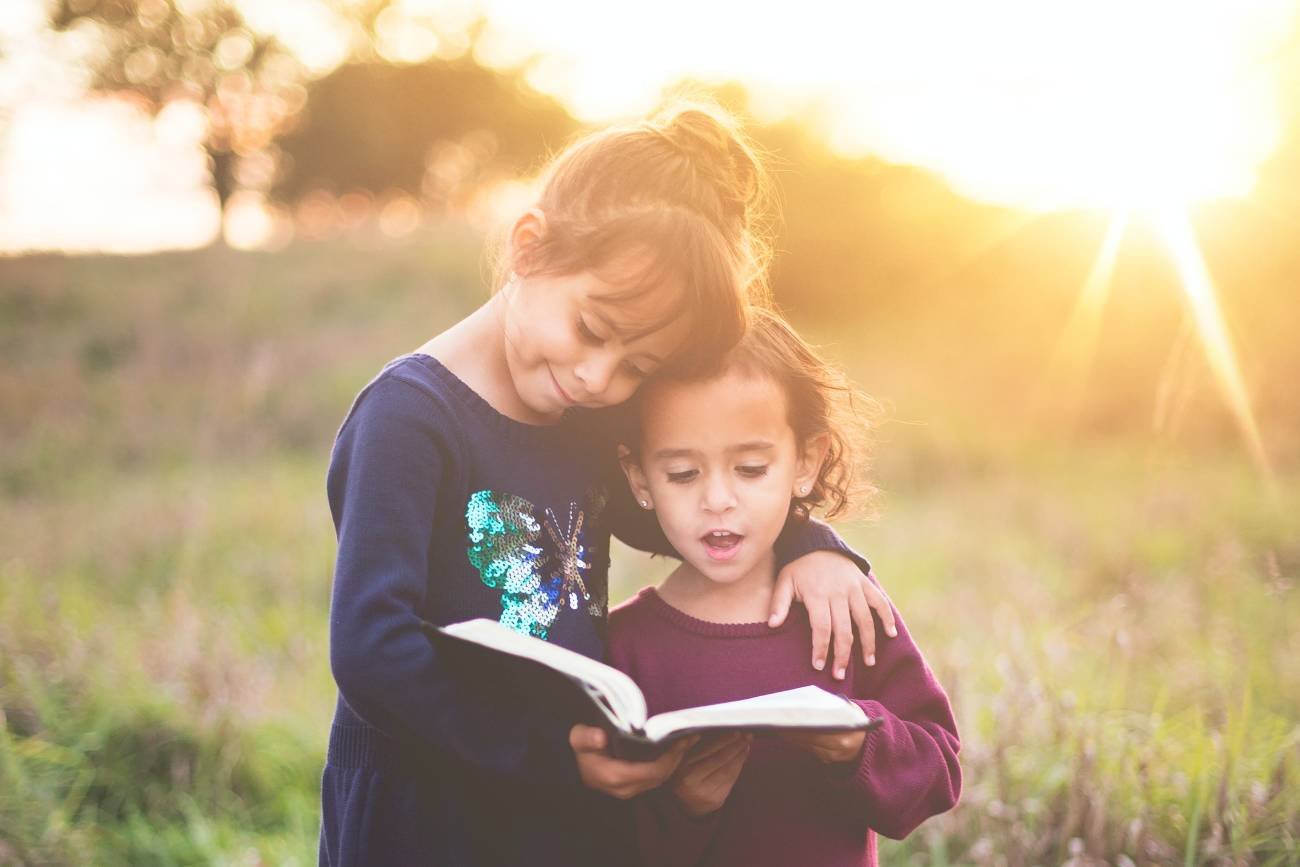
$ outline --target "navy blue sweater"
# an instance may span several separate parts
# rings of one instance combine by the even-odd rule
[[[528,425],[503,416],[434,358],[416,354],[395,359],[358,395],[336,439],[326,487],[339,541],[330,618],[331,665],[340,691],[322,786],[321,865],[621,864],[634,859],[624,805],[581,787],[567,737],[573,719],[527,684],[470,677],[433,649],[418,627],[422,618],[440,625],[485,616],[595,658],[604,658],[610,530],[637,547],[672,553],[652,517],[636,508],[617,469],[607,414],[571,411],[555,426]],[[851,553],[824,524],[793,525],[781,552],[784,563],[818,547]]]

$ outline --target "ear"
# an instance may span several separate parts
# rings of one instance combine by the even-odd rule
[[[519,217],[511,228],[508,241],[508,259],[512,272],[525,276],[536,264],[531,259],[530,252],[545,236],[547,229],[545,213],[537,208],[531,208]]]
[[[810,492],[815,484],[829,450],[831,438],[829,433],[823,432],[809,437],[802,445],[797,458],[797,469],[792,496],[797,497],[804,496],[806,492]]]
[[[632,455],[630,450],[624,445],[620,444],[618,448],[619,463],[628,481],[629,487],[638,503],[644,508],[653,509],[653,501],[645,475],[639,463]]]

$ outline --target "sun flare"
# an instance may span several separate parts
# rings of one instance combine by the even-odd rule
[[[1166,247],[1178,272],[1190,309],[1195,328],[1212,372],[1245,443],[1251,458],[1267,483],[1272,485],[1273,477],[1270,465],[1250,403],[1248,393],[1217,298],[1213,280],[1197,243],[1193,226],[1185,213],[1176,210],[1152,214],[1152,220]]]

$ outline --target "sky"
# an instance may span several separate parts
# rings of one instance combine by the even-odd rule
[[[459,50],[455,35],[481,13],[489,23],[478,49],[484,61],[504,68],[537,56],[528,76],[534,85],[559,97],[582,119],[596,122],[639,115],[653,108],[664,86],[687,75],[707,81],[739,80],[751,89],[760,118],[796,115],[817,127],[840,152],[930,168],[971,198],[1031,209],[1166,207],[1251,192],[1257,167],[1277,146],[1286,117],[1282,70],[1292,61],[1297,0],[1226,2],[1142,0],[1008,0],[839,3],[817,0],[779,6],[661,0],[632,20],[627,6],[558,0],[405,0],[380,26],[386,53],[410,60]],[[0,31],[0,251],[48,248],[132,252],[206,244],[220,231],[220,214],[206,183],[201,112],[179,105],[152,121],[125,102],[87,102],[69,58],[94,46],[40,35],[42,0],[5,0]],[[348,33],[314,0],[240,0],[250,26],[279,36],[321,74],[346,57]]]

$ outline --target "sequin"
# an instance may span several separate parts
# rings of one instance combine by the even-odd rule
[[[607,603],[601,574],[593,592],[583,575],[593,569],[592,554],[585,542],[588,535],[601,540],[601,532],[593,526],[603,509],[606,500],[601,491],[588,492],[585,512],[572,502],[563,523],[549,507],[544,514],[544,524],[535,519],[536,506],[519,496],[481,489],[470,496],[466,510],[469,545],[467,555],[487,587],[501,590],[501,622],[514,630],[546,639],[566,599],[571,610],[578,610],[581,599],[589,615],[604,621]]]

